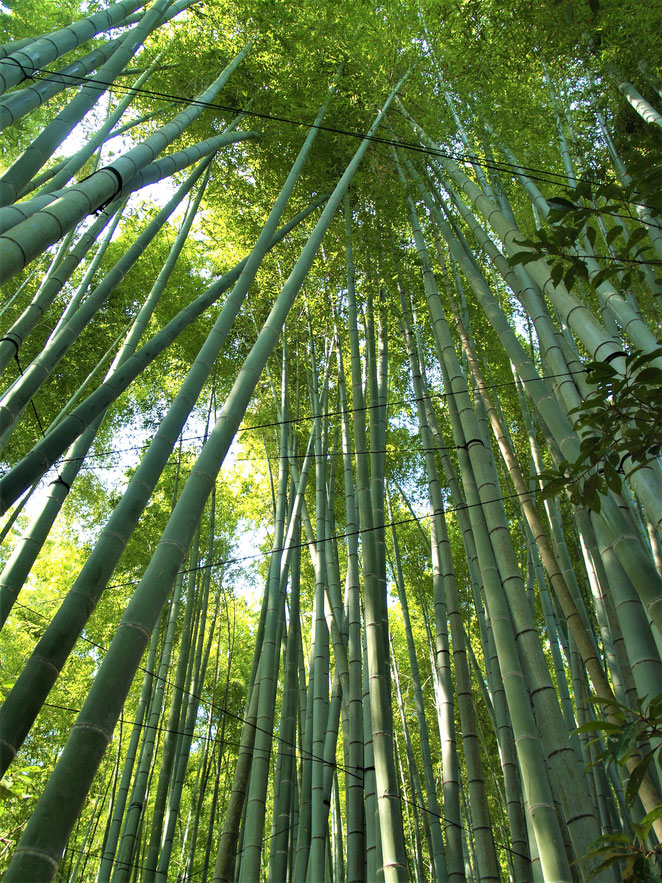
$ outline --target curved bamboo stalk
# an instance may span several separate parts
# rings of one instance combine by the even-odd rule
[[[9,763],[24,739],[43,701],[72,648],[84,624],[98,601],[117,562],[149,499],[188,416],[192,405],[197,399],[237,315],[264,254],[274,241],[273,233],[309,148],[308,143],[287,181],[268,221],[249,258],[240,264],[239,280],[227,300],[186,379],[143,458],[120,503],[111,517],[93,551],[74,583],[61,608],[39,643],[16,685],[16,693],[7,698],[0,712],[0,744],[2,752],[2,767]],[[133,340],[134,346],[147,323],[148,313],[138,319]],[[121,353],[123,360],[130,361],[132,352],[128,349]],[[158,296],[162,285],[156,285],[154,295]],[[183,247],[183,238],[177,245]]]
[[[139,46],[146,40],[150,33],[160,26],[164,14],[172,0],[156,0],[134,28],[120,38],[119,44],[107,61],[102,65],[94,82],[88,81],[68,104],[39,134],[7,170],[0,177],[0,206],[7,206],[14,202],[21,191],[34,175],[38,172],[86,114],[94,107],[100,97],[114,81],[134,55]],[[99,143],[93,136],[91,144],[83,148],[90,157]],[[147,77],[140,77],[142,82]]]
[[[56,329],[43,349],[0,400],[0,432],[5,441],[8,434],[15,426],[21,414],[36,391],[41,387],[100,309],[106,302],[123,279],[204,172],[207,164],[202,163],[180,186],[172,197],[107,274],[102,281],[62,325]]]

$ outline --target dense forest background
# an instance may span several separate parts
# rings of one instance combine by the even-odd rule
[[[4,0],[0,4],[0,370],[5,381],[0,401],[0,864],[6,881],[453,881],[658,880],[662,858],[662,472],[660,468],[662,239],[662,8],[657,2],[436,0],[337,3],[248,0]]]

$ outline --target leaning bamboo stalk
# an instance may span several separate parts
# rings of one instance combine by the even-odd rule
[[[474,594],[474,605],[480,626],[489,692],[485,686],[483,673],[476,659],[469,641],[464,641],[471,657],[475,674],[480,684],[484,702],[498,742],[505,788],[504,801],[511,832],[516,879],[527,880],[530,872],[529,851],[522,797],[522,787],[516,753],[516,747],[495,649],[493,632],[481,598],[481,589],[484,594],[484,579],[478,579],[478,573],[490,574],[494,568],[493,559],[486,565],[486,555],[489,550],[482,538],[487,529],[480,508],[475,505],[468,506],[448,453],[450,449],[443,436],[428,396],[425,391],[426,415],[443,468],[450,485],[455,511],[462,526],[463,539],[469,565],[475,561],[476,574],[472,579]],[[467,482],[470,469],[465,448],[459,447],[458,452],[463,478]],[[476,543],[482,543],[482,568],[478,559]],[[407,498],[400,492],[408,504]],[[418,520],[412,510],[412,516]]]
[[[329,692],[330,659],[329,650],[329,630],[325,616],[326,596],[328,583],[327,560],[330,551],[326,541],[327,505],[326,432],[322,433],[321,416],[316,416],[313,421],[315,436],[316,554],[315,587],[314,653],[312,659],[313,695],[312,750],[316,759],[324,756],[325,736],[332,725]],[[308,879],[320,879],[324,877],[325,852],[328,833],[328,807],[325,803],[325,766],[319,762],[312,766],[311,793],[311,823],[310,848],[306,875]],[[311,385],[311,410],[314,415],[321,415],[320,399],[314,359],[311,359],[312,380]]]
[[[41,705],[73,646],[83,626],[97,602],[151,494],[189,414],[192,402],[196,401],[236,317],[265,251],[273,242],[272,233],[298,176],[301,164],[297,161],[268,222],[249,257],[240,266],[239,280],[228,298],[196,360],[162,422],[159,431],[146,452],[122,499],[116,508],[89,558],[64,601],[62,607],[45,633],[24,669],[14,692],[5,702],[0,713],[0,747],[3,767],[9,763],[25,737]],[[134,358],[126,353],[128,363]],[[302,162],[307,152],[302,149]]]
[[[200,855],[201,875],[206,879],[210,856],[212,839],[221,782],[221,771],[225,748],[225,735],[228,716],[224,714],[219,732],[214,717],[210,714],[207,728],[204,753],[196,790],[198,796],[187,858],[183,868],[184,876],[193,872],[196,857]],[[226,670],[222,706],[227,707],[232,666],[235,632],[230,622],[229,593],[221,587],[222,599],[219,594],[219,602],[222,606],[227,630],[226,642]],[[219,627],[216,631],[214,672],[211,687],[214,694],[223,686],[220,674],[221,653],[223,630]],[[208,822],[206,832],[201,832],[204,817],[203,806],[210,806],[206,815]],[[204,847],[199,845],[198,833]],[[207,798],[211,789],[211,802]],[[212,503],[212,509],[215,510],[215,499]]]
[[[86,79],[88,75],[105,63],[120,44],[121,39],[114,39],[107,42],[71,63],[46,75],[41,75],[38,81],[18,91],[12,92],[0,101],[0,131],[42,105],[55,95],[68,88],[74,88]],[[168,22],[196,0],[177,0],[172,3],[164,14],[161,24]],[[35,179],[18,194],[19,198],[35,186]],[[62,168],[68,160],[66,159],[61,164]],[[121,24],[125,25],[130,23],[126,20]]]
[[[184,581],[180,577],[176,582],[173,590],[171,607],[168,615],[154,687],[150,699],[146,724],[144,729],[138,765],[130,785],[130,793],[126,790],[120,793],[109,840],[99,866],[98,877],[101,882],[112,878],[113,883],[124,883],[129,879],[136,852],[140,849],[140,837],[145,818],[147,798],[154,770],[155,758],[159,751],[160,725],[168,673],[174,645],[174,634]]]
[[[10,603],[5,604],[5,597],[16,596],[41,548],[51,526],[80,469],[99,428],[100,417],[74,443],[68,453],[67,461],[57,481],[53,483],[49,497],[41,511],[36,515],[27,531],[22,545],[17,547],[0,577],[0,602],[3,610]],[[200,171],[207,167],[206,178],[187,212],[166,260],[113,363],[110,372],[133,354],[165,287],[192,225],[209,177],[209,159]],[[84,290],[100,256],[98,252],[80,287]],[[72,309],[70,305],[57,327],[65,324],[66,314]],[[0,613],[0,624],[5,618]],[[82,386],[77,393],[82,393]]]
[[[580,646],[596,690],[605,691],[598,694],[610,698],[614,697],[595,649],[594,641],[585,627],[585,620],[577,608],[563,576],[548,538],[538,518],[512,448],[493,403],[487,391],[485,382],[469,342],[468,335],[456,308],[455,317],[462,341],[465,355],[478,382],[478,390],[485,403],[498,443],[512,479],[530,528],[534,536],[547,571],[566,618]],[[656,797],[655,787],[649,779],[644,790],[648,808],[654,808]],[[633,758],[629,765],[632,770],[636,765],[637,758]]]
[[[662,128],[662,116],[615,67],[611,64],[608,69],[609,74],[617,87],[637,114],[646,122]]]
[[[107,839],[99,866],[98,875],[99,883],[107,883],[112,872],[114,883],[127,879],[130,874],[132,861],[144,816],[145,805],[153,766],[153,760],[160,731],[159,723],[161,716],[175,640],[175,635],[184,584],[183,574],[179,574],[173,589],[161,643],[157,670],[153,666],[148,670],[153,680],[146,717],[146,722],[142,736],[138,765],[132,778],[123,779],[114,810]],[[180,442],[171,506],[175,503],[179,486],[181,466],[181,446]]]
[[[224,133],[205,140],[190,147],[156,159],[142,167],[120,186],[119,182],[111,198],[123,198],[151,184],[157,183],[186,168],[216,150],[239,142],[260,138],[259,133],[254,131],[235,132],[234,129],[243,115],[241,112]],[[19,241],[20,233],[15,236],[14,230],[36,217],[44,210],[48,215],[50,207],[61,201],[72,189],[74,185],[50,193],[36,195],[32,198],[0,210],[0,232],[5,240]],[[104,168],[96,170],[93,174],[101,173]],[[92,178],[91,175],[81,183]]]
[[[603,328],[588,308],[561,284],[553,286],[551,282],[550,267],[541,259],[527,263],[527,271],[539,287],[550,299],[596,360],[603,360],[611,354],[619,352],[617,344],[609,339]],[[489,223],[500,238],[507,252],[512,254],[523,249],[517,242],[521,235],[519,231],[504,214],[453,161],[442,157],[440,163],[458,187],[480,214],[489,218]],[[426,144],[431,142],[417,123],[409,116],[413,128]]]
[[[591,321],[597,322],[587,308],[565,290],[559,293],[558,288],[547,284],[545,274],[536,262],[537,269],[528,264],[526,268],[542,292],[546,293],[562,317],[573,329],[589,350],[593,352],[588,338],[583,332],[594,334],[590,329]],[[623,300],[613,286],[603,286],[605,299],[615,308],[615,313],[636,344],[648,352],[656,346],[655,338],[641,320]],[[630,470],[629,476],[637,493],[642,499],[650,515],[658,522],[662,522],[662,509],[659,504],[661,481],[656,464],[650,464],[642,476],[641,471]],[[449,170],[460,185],[471,197],[478,210],[488,217],[511,253],[514,249],[508,242],[508,236],[515,237],[516,228],[497,210],[490,211],[481,199],[474,184],[452,163]],[[505,263],[493,243],[489,243],[488,237],[479,230],[479,238],[484,246],[488,243],[492,253],[501,266]],[[576,326],[569,320],[570,312],[576,317],[578,312],[586,313],[586,321],[578,318]],[[617,346],[617,342],[609,340],[603,330],[603,343]],[[647,567],[647,576],[655,581],[655,575]],[[506,263],[506,270],[500,270],[505,276],[509,270]],[[616,302],[624,308],[625,312],[615,306]],[[552,290],[561,298],[555,300]],[[594,261],[592,270],[597,271],[597,265]],[[562,303],[565,297],[567,304],[564,308]],[[516,274],[522,274],[523,270],[517,269]],[[594,329],[598,334],[598,325]],[[570,303],[574,299],[574,307]],[[605,358],[603,353],[599,358]]]
[[[186,603],[181,624],[181,631],[177,655],[177,662],[172,675],[172,685],[169,708],[165,719],[164,736],[159,758],[159,764],[146,848],[145,858],[142,862],[145,880],[153,883],[160,854],[161,838],[169,788],[175,771],[176,757],[180,742],[179,734],[183,727],[182,715],[185,704],[185,694],[189,695],[188,678],[190,670],[190,655],[194,647],[194,627],[200,587],[198,567],[200,551],[201,523],[199,522],[192,542],[186,591]]]
[[[253,688],[246,710],[241,733],[239,750],[229,798],[221,831],[212,879],[212,883],[230,883],[234,878],[234,867],[241,819],[248,787],[250,768],[256,731],[255,725],[259,693],[259,688]]]
[[[572,431],[566,416],[562,414],[556,402],[546,394],[542,384],[529,382],[537,373],[509,325],[474,264],[468,260],[449,228],[437,213],[435,220],[448,240],[451,251],[462,266],[488,317],[496,329],[510,356],[517,364],[519,373],[541,414],[549,426],[565,455],[572,462],[578,455],[578,440]],[[612,497],[606,496],[601,509],[601,519],[612,541],[621,563],[627,572],[648,612],[650,618],[662,628],[662,596],[659,590],[662,584],[650,556],[644,548],[639,538],[635,536],[628,521],[618,509]],[[632,473],[631,478],[634,487],[651,518],[662,521],[662,514],[659,495],[653,490],[658,484],[656,476],[650,469]],[[468,182],[469,189],[476,186]],[[642,472],[647,472],[647,477],[642,476]]]
[[[587,629],[562,572],[548,536],[538,516],[511,442],[490,394],[487,384],[470,343],[467,331],[456,308],[453,310],[463,349],[473,375],[477,382],[476,388],[485,406],[492,430],[513,485],[546,572],[560,605],[565,619],[573,634],[583,661],[587,668],[597,695],[607,698],[614,697],[600,660],[594,639]]]
[[[105,119],[99,129],[89,137],[86,144],[72,156],[68,158],[65,164],[50,180],[41,192],[51,192],[59,189],[67,184],[76,172],[80,170],[97,149],[106,141],[108,136],[133,100],[137,92],[149,78],[159,65],[161,57],[160,53],[155,56],[151,65],[138,77],[128,93]],[[108,82],[110,78],[102,67],[97,75],[99,79]],[[166,16],[159,17],[164,21]],[[30,177],[34,177],[34,172]]]
[[[429,853],[432,857],[433,851],[430,832],[430,822],[435,818],[426,813],[417,765],[406,715],[406,711],[398,672],[397,661],[390,635],[390,658],[393,675],[393,682],[395,689],[395,696],[404,737],[406,761],[410,791],[412,798],[411,803],[416,827],[413,836],[410,828],[410,839],[414,839],[413,859],[409,859],[414,865],[414,873],[417,881],[423,881],[426,877],[423,866],[422,846],[418,821],[418,811],[420,806],[423,812],[423,826],[427,836]],[[407,792],[404,776],[402,770],[401,749],[397,752],[401,775],[402,791],[403,797]],[[409,814],[409,800],[403,805],[403,818],[405,813]]]
[[[41,387],[100,309],[112,295],[117,287],[206,169],[203,162],[180,186],[172,197],[94,290],[61,328],[54,333],[42,351],[0,400],[0,432],[5,438],[7,429],[14,426],[24,408],[37,390]]]
[[[479,861],[481,879],[498,879],[499,873],[477,742],[476,724],[469,671],[467,661],[465,635],[461,620],[460,604],[443,503],[434,457],[426,453],[427,468],[431,477],[430,488],[436,516],[432,524],[438,542],[443,570],[446,614],[451,630],[454,666],[460,716],[462,739],[474,823],[472,827],[473,842]],[[427,417],[429,401],[426,397],[421,369],[420,342],[414,343],[413,338],[411,344],[416,386],[421,430],[426,440],[425,447],[433,448],[432,437]],[[458,813],[455,819],[456,825],[455,839],[461,837],[464,845],[461,817]],[[445,799],[443,807],[446,814],[447,803]]]
[[[362,703],[364,740],[363,753],[364,757],[363,778],[363,783],[365,807],[365,853],[366,857],[365,876],[367,880],[375,880],[379,879],[382,863],[382,855],[379,812],[378,811],[374,749],[372,735],[372,721],[370,703],[370,690],[367,660],[368,654],[366,637],[365,618],[364,614],[362,633],[362,649],[364,662],[362,681],[363,686]]]
[[[225,805],[223,822],[219,836],[212,883],[228,883],[235,879],[235,870],[240,831],[249,781],[256,730],[256,722],[259,694],[257,679],[266,620],[268,595],[265,591],[262,600],[260,615],[253,652],[253,656],[244,708],[240,738],[235,766],[229,796]],[[209,862],[210,854],[206,853],[205,864]],[[211,847],[208,841],[207,853]]]
[[[69,450],[67,461],[56,481],[52,483],[50,492],[40,511],[36,513],[23,538],[0,575],[0,628],[3,623],[28,574],[75,479],[96,436],[102,415],[76,441]],[[206,177],[186,215],[167,259],[114,360],[110,372],[133,354],[165,287],[192,225],[209,177],[209,160]]]
[[[155,680],[154,675],[159,634],[156,628],[153,634],[143,682],[143,689],[147,694],[144,699],[141,693],[141,706],[144,702],[145,708],[143,716],[136,719],[131,735],[131,742],[123,765],[122,776],[118,790],[98,869],[97,880],[101,883],[110,879],[110,874],[117,850],[122,821],[130,791],[133,798],[136,793],[135,782],[143,768],[148,773],[151,756],[145,748],[157,734],[160,705],[155,708],[154,695]],[[167,645],[164,640],[161,652],[160,672],[167,672],[167,664],[163,666],[163,651]],[[142,805],[132,799],[128,813],[129,818],[137,807]],[[129,830],[124,832],[125,837],[131,836],[130,824]],[[130,863],[130,856],[125,853],[124,860]],[[138,768],[134,769],[137,757],[139,764]],[[127,846],[123,836],[123,847]],[[169,623],[175,621],[169,616]],[[121,869],[119,862],[117,870]]]
[[[14,203],[22,189],[42,167],[83,118],[93,107],[135,54],[138,48],[161,23],[163,16],[172,0],[156,0],[137,24],[121,37],[119,45],[100,69],[94,82],[88,81],[54,119],[45,127],[7,170],[0,175],[0,205],[5,206]],[[91,143],[84,148],[90,157],[98,145],[93,136]],[[59,174],[63,182],[68,179]]]
[[[121,215],[121,203],[115,200],[108,208],[100,212],[99,216],[87,231],[83,233],[68,255],[67,250],[75,231],[71,231],[64,239],[46,275],[30,303],[4,334],[4,340],[0,340],[0,372],[3,372],[16,353],[20,352],[20,348],[28,335],[43,317],[67,281],[93,245],[97,243],[98,238],[113,216],[118,222]],[[103,243],[97,251],[103,253]]]
[[[620,155],[608,130],[601,112],[598,108],[594,106],[594,111],[600,131],[611,156],[613,165],[619,179],[625,186],[632,185],[632,179]],[[647,206],[637,202],[634,207],[639,218],[646,226],[647,233],[656,253],[658,259],[662,261],[662,232],[654,221]]]
[[[123,23],[127,16],[146,5],[146,0],[121,0],[109,8],[97,13],[41,38],[32,41],[27,45],[0,60],[0,92],[4,92],[21,82],[29,76],[28,71],[33,73],[80,45],[91,39],[96,35]]]
[[[12,92],[0,101],[0,131],[15,123],[24,116],[40,106],[52,97],[65,89],[70,88],[106,61],[119,45],[120,40],[111,40],[82,57],[49,75],[47,79],[34,83],[19,91]]]
[[[57,173],[67,165],[70,157],[66,157],[57,163],[32,179],[20,192],[18,198],[23,199],[30,194],[47,184]],[[157,116],[168,113],[172,110],[173,104],[142,115],[137,118],[114,130],[105,138],[104,145],[114,138],[147,121]]]
[[[145,140],[118,158],[109,166],[96,172],[90,177],[66,189],[62,195],[42,198],[57,202],[52,211],[37,211],[25,220],[14,225],[0,237],[0,259],[3,281],[60,238],[66,231],[117,194],[139,172],[149,164],[199,116],[205,103],[211,101],[225,84],[250,47],[250,43],[230,63],[210,87],[206,90],[190,105]],[[10,218],[16,209],[7,209],[3,210]]]
[[[294,781],[296,775],[295,756],[291,746],[296,744],[297,666],[299,620],[300,582],[300,525],[298,521],[293,535],[294,545],[291,572],[289,621],[284,668],[285,685],[281,719],[279,750],[281,757],[280,777],[276,780],[274,800],[274,826],[276,832],[272,840],[270,856],[269,871],[271,879],[276,880],[286,879],[288,867],[288,829],[293,809]]]
[[[32,483],[31,479],[18,491],[28,473],[34,472],[34,479],[39,478],[52,465],[89,424],[113,402],[149,364],[169,346],[171,342],[238,280],[248,261],[246,257],[222,276],[190,304],[185,307],[118,369],[94,392],[43,439],[34,448],[13,471],[12,477],[3,487],[0,479],[0,509],[3,513]],[[284,226],[271,238],[268,248],[272,248],[327,198],[321,196]]]
[[[5,58],[9,55],[22,49],[29,45],[44,35],[37,35],[32,37],[27,37],[9,41],[0,46],[0,57]]]
[[[207,611],[209,603],[211,576],[211,568],[207,568],[203,574],[202,605],[198,618],[198,638],[190,667],[192,671],[187,688],[187,703],[186,712],[182,719],[183,725],[179,734],[181,738],[177,747],[177,759],[172,782],[170,788],[157,870],[157,879],[163,882],[167,879],[174,842],[175,827],[179,818],[185,778],[193,740],[197,716],[201,700],[200,695],[206,673],[220,605],[220,591],[217,596],[217,600],[211,622],[207,625]],[[208,555],[213,552],[215,518],[214,516],[215,494],[212,494],[209,530]]]
[[[311,643],[307,667],[308,677],[301,678],[301,697],[305,696],[305,703],[299,700],[302,708],[300,745],[303,757],[299,765],[299,807],[296,843],[292,866],[292,880],[296,883],[305,882],[310,848],[311,822],[311,802],[312,768],[314,760],[312,749],[313,727],[313,706],[312,699],[314,683],[312,675],[312,659],[314,655],[315,630],[311,635]],[[314,623],[316,617],[315,598],[313,595],[312,615]],[[300,653],[300,663],[303,669],[305,663],[302,647]]]

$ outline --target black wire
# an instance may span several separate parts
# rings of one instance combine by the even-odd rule
[[[247,427],[240,427],[237,432],[251,431],[256,429],[273,428],[286,424],[297,423],[320,418],[335,417],[342,416],[360,411],[366,411],[396,405],[411,405],[430,399],[443,399],[453,396],[467,395],[470,391],[468,385],[466,389],[455,391],[450,390],[440,393],[429,393],[425,395],[411,398],[396,400],[388,400],[382,403],[377,403],[349,409],[323,412],[319,414],[307,415],[284,420],[252,425]],[[495,389],[503,387],[517,385],[521,382],[525,386],[531,382],[542,381],[556,377],[587,373],[585,367],[576,371],[561,372],[557,374],[544,376],[538,376],[525,381],[516,380],[508,381],[477,387],[477,389]]]
[[[116,857],[105,857],[103,853],[96,853],[89,850],[85,850],[67,845],[63,853],[71,852],[87,857],[91,857],[108,861],[112,864],[121,864],[126,867],[131,871],[136,870],[153,870],[142,864],[136,863],[128,863]],[[263,838],[261,842],[263,844],[269,841],[280,834],[289,831],[298,826],[298,821],[285,828],[274,832],[274,833]],[[200,870],[184,876],[180,880],[189,880],[204,872]],[[238,855],[250,847],[243,847],[234,854]]]
[[[264,843],[272,839],[282,833],[287,832],[298,826],[299,822],[298,821],[285,828],[275,832],[271,835],[263,838],[261,842]],[[236,852],[237,856],[250,847],[246,846]]]
[[[30,78],[51,81],[45,74],[68,79],[74,84],[103,86],[110,94],[141,94],[157,100],[164,100],[185,105],[225,111],[266,120],[286,123],[300,127],[311,128],[360,140],[366,139],[376,143],[400,148],[433,156],[437,156],[469,164],[479,163],[485,167],[522,176],[528,171],[542,175],[549,175],[562,180],[591,183],[597,185],[603,183],[591,179],[565,175],[533,167],[521,166],[505,161],[492,161],[462,152],[454,153],[437,148],[428,147],[414,142],[391,139],[326,125],[316,125],[282,116],[255,111],[235,106],[203,101],[170,93],[147,89],[143,87],[136,88],[83,76],[63,73],[42,67],[39,74],[34,70]],[[535,178],[532,173],[525,176],[549,184],[556,184],[561,182],[542,177]],[[622,200],[627,204],[641,205],[652,209],[656,208],[636,201]],[[15,61],[8,58],[3,60]]]
[[[133,720],[120,716],[116,722],[120,724],[141,729],[151,729],[157,732],[181,736],[190,737],[192,741],[231,746],[241,749],[253,747],[248,744],[210,735],[199,734],[152,724],[148,722],[139,723]],[[340,771],[352,775],[349,769],[333,761],[329,761],[312,754],[308,757],[301,758],[301,752],[308,753],[306,749],[299,748],[296,752],[289,753],[281,752],[281,756],[297,758],[314,762],[318,762],[333,766]],[[47,707],[78,714],[82,709],[44,701],[43,707]],[[202,698],[181,689],[184,694],[205,702]],[[271,733],[275,739],[280,739],[276,734]],[[289,746],[294,743],[284,742]],[[363,769],[361,766],[353,769]],[[248,722],[241,718],[241,722]],[[148,675],[152,673],[145,671]]]
[[[357,412],[398,405],[413,405],[420,401],[466,394],[464,390],[459,391],[448,391],[441,393],[432,393],[422,396],[405,399],[394,400],[342,410],[328,411],[277,421],[241,427],[236,432],[244,432],[277,427],[281,425],[331,417],[343,416]],[[522,382],[525,386],[533,382],[550,380],[562,377],[567,377],[587,373],[587,368],[540,376],[523,381],[517,380],[507,381],[475,387],[479,390],[486,390],[518,385]],[[151,444],[151,440],[137,445],[103,451],[93,454],[78,457],[62,458],[57,461],[57,465],[83,459],[99,459],[106,456],[144,449]],[[186,436],[182,441],[193,441],[205,438],[204,434]],[[387,453],[388,451],[367,450],[353,453]],[[288,455],[288,458],[304,458],[305,454]],[[243,458],[244,461],[259,460],[264,458]]]
[[[30,398],[30,403],[39,427],[42,437],[45,437],[45,433],[43,424],[38,413],[34,402],[34,398]],[[20,376],[22,377],[24,374],[20,361],[19,356],[18,349],[16,349],[14,356]]]
[[[475,830],[473,827],[464,825],[435,812],[420,804],[416,803],[401,795],[396,795],[400,801],[413,806],[443,821],[447,824],[452,825],[461,829],[468,833],[474,834]],[[514,855],[521,857],[530,861],[530,856],[521,853],[493,840],[495,846],[503,849]]]
[[[138,670],[161,682],[184,695],[189,697],[246,725],[296,750],[294,756],[297,756],[296,751],[310,756],[303,759],[324,763],[333,767],[342,772],[355,778],[363,778],[356,773],[352,772],[350,768],[333,761],[329,761],[279,736],[273,731],[267,730],[231,711],[227,708],[179,686],[169,679],[161,676],[156,672],[150,670],[139,664]],[[46,615],[16,600],[14,603],[45,620],[49,619]],[[82,640],[99,650],[107,652],[108,648],[80,634]],[[62,706],[63,710],[67,710],[79,713],[80,709],[67,708]],[[51,703],[43,703],[48,706]]]
[[[345,456],[345,452],[341,450],[336,450],[319,453],[312,451],[306,453],[293,453],[285,455],[275,454],[263,457],[238,457],[233,459],[231,463],[262,463],[283,460],[302,460],[308,457],[312,460]],[[397,452],[398,448],[394,445],[388,448],[378,449],[368,449],[360,451],[355,449],[348,452],[350,457],[361,455],[384,454],[392,454]],[[464,445],[449,445],[445,446],[434,446],[429,448],[421,447],[416,453],[423,454],[442,450],[446,451],[457,450],[464,447]],[[82,468],[92,472],[112,470],[122,468],[120,464],[101,466],[83,465]],[[179,455],[177,451],[173,451],[165,465],[171,467],[179,464],[173,458]],[[193,438],[202,438],[205,436],[194,436]]]

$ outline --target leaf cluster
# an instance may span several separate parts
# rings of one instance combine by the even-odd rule
[[[626,367],[622,373],[610,363],[592,362],[587,365],[588,383],[594,388],[581,405],[569,412],[576,415],[574,427],[582,436],[579,455],[573,462],[563,461],[556,470],[545,472],[538,477],[546,482],[542,495],[547,498],[566,489],[573,503],[586,505],[597,512],[600,508],[600,497],[610,490],[619,494],[626,468],[629,475],[647,465],[659,456],[662,443],[660,416],[662,412],[662,370],[652,363],[662,355],[662,346],[646,354],[638,350],[622,354]]]
[[[539,230],[532,239],[523,239],[518,243],[527,249],[512,256],[511,264],[527,264],[544,256],[551,262],[551,281],[556,287],[562,282],[569,290],[578,279],[586,281],[595,289],[608,280],[618,291],[625,292],[635,283],[642,283],[646,280],[642,266],[652,260],[651,246],[643,241],[647,233],[647,225],[639,224],[630,232],[618,222],[608,230],[605,239],[608,254],[601,254],[596,251],[598,232],[589,222],[598,214],[619,215],[623,210],[623,203],[637,198],[634,193],[627,197],[625,190],[614,183],[603,184],[592,193],[589,183],[582,182],[568,194],[572,198],[556,197],[548,201],[551,208],[548,218],[555,226]],[[607,266],[591,274],[585,260],[587,256],[607,262]],[[576,247],[577,243],[584,234],[593,253],[588,255]],[[651,215],[659,215],[661,207],[652,205]],[[662,279],[656,279],[656,285],[662,287]],[[580,203],[584,197],[589,204]],[[662,181],[662,166],[659,170]]]
[[[655,759],[660,764],[662,725],[662,693],[647,702],[639,698],[636,712],[613,699],[593,698],[594,702],[608,709],[610,719],[590,721],[578,728],[577,732],[599,734],[594,741],[605,746],[592,765],[603,762],[615,762],[622,766],[635,756],[639,759],[630,774],[625,794],[626,805],[632,808],[651,762]],[[654,869],[654,863],[662,854],[660,843],[652,849],[647,849],[645,842],[655,821],[662,816],[662,804],[647,813],[639,823],[631,822],[636,837],[632,839],[622,832],[605,834],[595,841],[583,860],[599,860],[600,864],[592,870],[591,879],[618,861],[624,862],[622,880],[651,881],[658,878]]]
[[[662,131],[655,129],[645,137],[642,152],[635,157],[630,165],[632,175],[626,184],[619,184],[612,180],[597,185],[583,179],[560,195],[549,199],[548,227],[540,230],[531,238],[518,242],[526,249],[511,256],[511,264],[525,264],[545,256],[551,264],[551,278],[555,287],[562,282],[569,290],[577,279],[583,279],[595,289],[607,281],[624,293],[634,284],[645,282],[644,266],[654,258],[649,243],[644,240],[662,213],[662,202],[659,195],[662,187],[662,164],[652,158],[660,155],[662,144]],[[615,222],[605,234],[606,254],[602,254],[598,239],[598,230],[592,222],[610,218]],[[585,260],[589,256],[607,264],[597,272],[590,272]],[[591,248],[588,256],[579,245],[584,236]],[[636,224],[631,231],[620,219]],[[656,280],[656,287],[662,287],[662,280]],[[639,213],[643,210],[645,215],[642,222]]]

